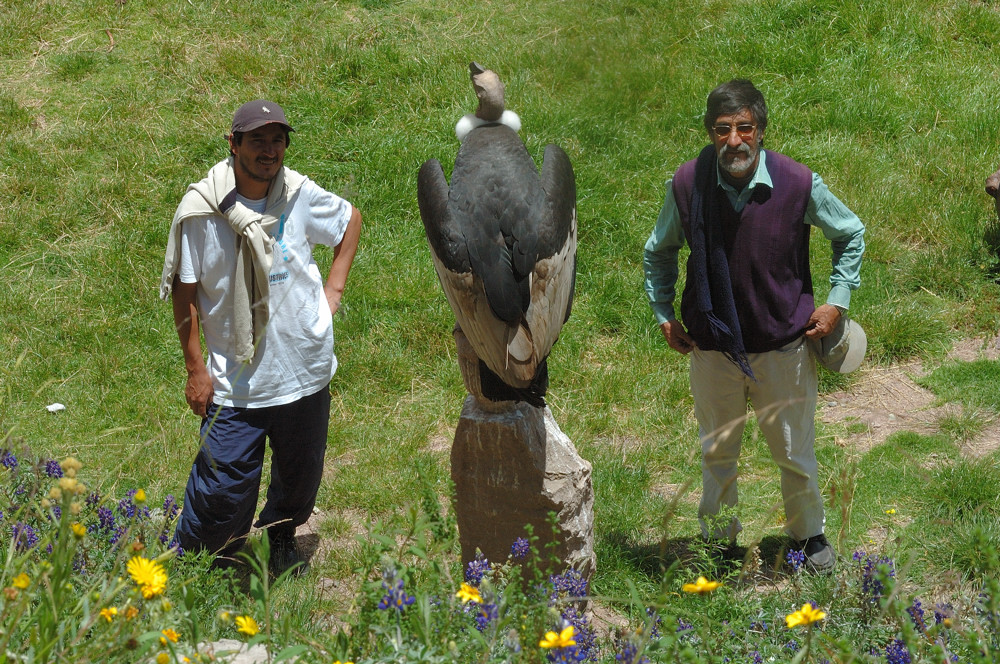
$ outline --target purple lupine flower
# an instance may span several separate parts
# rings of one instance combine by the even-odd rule
[[[905,642],[901,639],[896,639],[886,646],[885,653],[887,664],[910,664],[912,661],[912,656],[907,647]]]
[[[114,515],[111,509],[105,506],[98,507],[97,513],[100,529],[105,530],[113,530],[116,524]]]
[[[639,655],[637,646],[629,641],[619,645],[619,651],[615,655],[615,661],[621,664],[650,664],[650,661],[647,657]]]
[[[59,462],[53,459],[45,460],[44,469],[47,476],[53,478],[59,478],[63,477],[63,471]]]
[[[481,582],[485,574],[490,568],[490,562],[483,556],[481,552],[477,551],[475,559],[469,562],[465,571],[465,579],[468,584],[478,587]]]
[[[561,612],[564,623],[574,626],[576,646],[581,659],[577,661],[589,660],[596,661],[598,656],[597,635],[586,616],[580,614],[576,607],[570,606]]]
[[[946,618],[952,618],[954,614],[954,610],[951,604],[947,603],[939,603],[935,605],[934,614],[935,624],[942,624]]]
[[[924,618],[924,611],[920,602],[919,599],[915,598],[913,604],[909,607],[906,610],[914,624],[915,627],[922,633],[927,631],[927,625]]]
[[[382,586],[386,593],[382,598],[377,607],[379,610],[387,610],[391,608],[401,612],[408,606],[414,603],[416,597],[406,594],[404,587],[405,584],[403,579],[396,579],[396,573],[394,569],[388,569],[383,572],[383,579]]]
[[[530,550],[528,539],[521,537],[514,539],[511,549],[511,557],[516,560],[521,560],[527,557]]]
[[[862,571],[862,592],[871,602],[876,602],[883,596],[885,589],[884,584],[879,577],[880,568],[884,568],[888,578],[895,578],[896,573],[893,559],[883,556],[879,557],[868,555],[863,552],[856,552],[853,559],[864,564]],[[858,553],[863,555],[859,558]]]
[[[19,521],[12,526],[12,537],[16,544],[17,550],[22,552],[30,549],[37,545],[39,538],[34,529],[29,525]]]
[[[653,619],[650,621],[649,628],[650,631],[649,636],[649,640],[657,640],[660,636],[660,627],[662,623],[662,619],[658,614],[655,609],[647,607],[645,610],[647,617]]]
[[[576,599],[586,597],[587,591],[587,582],[577,570],[570,569],[560,575],[556,575],[550,576],[550,583],[552,584],[554,591],[552,598],[554,600],[562,596],[572,599]]]
[[[130,519],[134,518],[136,514],[136,504],[133,499],[136,492],[134,489],[126,493],[126,497],[118,501],[118,513]]]
[[[118,543],[121,539],[127,532],[128,528],[124,526],[120,526],[113,529],[108,538],[109,544],[114,545]]]
[[[180,510],[175,498],[172,494],[168,494],[164,500],[162,509],[165,517],[168,521],[172,520],[176,517]]]
[[[472,610],[476,611],[475,622],[476,629],[480,632],[484,632],[490,624],[497,620],[499,614],[497,605],[491,602],[475,603]]]
[[[583,653],[575,646],[567,646],[569,647],[555,648],[546,655],[546,660],[555,664],[568,664],[583,661],[584,657]]]
[[[4,450],[0,456],[0,465],[8,469],[12,469],[18,467],[18,461],[15,455],[10,450]]]
[[[787,563],[792,569],[793,572],[797,572],[802,569],[806,561],[806,557],[803,550],[789,550],[786,554],[785,558]]]

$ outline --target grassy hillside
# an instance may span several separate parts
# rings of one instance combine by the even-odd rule
[[[642,289],[641,250],[659,211],[665,178],[707,142],[701,122],[707,91],[729,77],[750,77],[766,95],[770,110],[767,145],[811,166],[866,223],[868,250],[851,312],[868,330],[870,367],[910,358],[938,359],[954,338],[995,335],[1000,310],[996,218],[981,183],[1000,163],[1000,130],[997,126],[1000,10],[993,2],[796,0],[438,1],[4,0],[0,12],[0,426],[42,454],[78,456],[101,471],[100,487],[109,492],[141,486],[153,495],[180,494],[195,450],[197,421],[183,402],[183,363],[168,304],[156,298],[166,232],[182,190],[227,153],[223,139],[234,109],[245,100],[265,96],[282,104],[296,130],[285,163],[355,203],[366,223],[336,328],[338,357],[328,467],[320,502],[335,538],[373,517],[393,521],[424,478],[441,494],[447,493],[448,447],[464,395],[450,332],[454,321],[433,272],[416,204],[416,172],[432,156],[450,169],[457,147],[453,124],[476,104],[466,69],[472,59],[497,71],[506,84],[508,106],[523,118],[522,136],[537,161],[550,141],[566,149],[577,173],[580,270],[573,313],[551,357],[550,405],[558,422],[595,468],[600,592],[616,592],[625,577],[655,586],[643,557],[660,542],[667,487],[698,481],[697,440],[684,358],[669,350],[658,333]],[[775,533],[776,474],[763,443],[748,433],[745,470],[744,522],[754,537]],[[822,429],[819,454],[828,479],[883,464],[837,444],[842,428]],[[859,544],[876,517],[848,521],[831,508],[830,529]],[[818,297],[825,296],[829,252],[815,232],[813,263]],[[682,501],[672,527],[679,537],[695,534],[694,499]],[[904,498],[922,496],[933,468],[892,487]],[[916,501],[912,540],[935,517],[929,505]],[[332,554],[329,573],[344,573],[348,553]],[[851,380],[824,374],[823,389],[843,388]],[[877,502],[890,487],[874,484],[866,495]],[[51,415],[44,407],[56,401],[67,409]],[[999,532],[996,504],[987,521]],[[903,451],[891,463],[907,465]]]

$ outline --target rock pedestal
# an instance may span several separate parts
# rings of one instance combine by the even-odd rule
[[[505,561],[515,538],[526,536],[525,524],[531,524],[540,550],[555,538],[558,543],[555,554],[589,580],[595,569],[593,542],[593,493],[590,463],[580,457],[571,441],[559,428],[548,408],[539,408],[520,402],[485,403],[470,394],[465,401],[451,454],[451,471],[456,493],[456,508],[463,564],[474,559],[477,547],[489,561]],[[557,513],[557,530],[554,534],[549,512]]]

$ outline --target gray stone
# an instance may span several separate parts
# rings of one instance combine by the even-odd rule
[[[246,643],[233,639],[222,639],[208,644],[200,644],[199,652],[210,654],[219,661],[231,664],[264,664],[271,661],[265,646],[259,643],[248,649]],[[292,658],[289,662],[294,662],[298,658]]]
[[[541,551],[548,542],[557,541],[556,554],[569,566],[578,570],[588,581],[594,572],[596,561],[593,548],[593,493],[590,463],[579,456],[572,442],[560,429],[548,407],[538,408],[522,402],[485,402],[470,394],[465,400],[451,455],[452,476],[456,492],[456,509],[463,563],[474,559],[477,548],[494,563],[506,560],[514,539],[526,536],[525,524],[531,524]],[[549,519],[550,511],[558,514],[555,534]]]

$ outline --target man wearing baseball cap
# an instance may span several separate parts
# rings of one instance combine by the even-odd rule
[[[159,293],[163,299],[171,298],[187,374],[185,397],[192,411],[201,418],[200,445],[189,479],[175,538],[185,550],[208,550],[220,556],[216,563],[223,565],[242,546],[254,520],[266,443],[271,447],[271,476],[265,503],[254,525],[266,529],[271,545],[271,571],[277,575],[298,564],[297,573],[306,568],[295,542],[295,529],[311,515],[321,478],[328,432],[331,380],[338,366],[334,350],[333,315],[338,310],[360,237],[361,215],[351,204],[283,164],[292,128],[279,104],[257,99],[239,107],[232,118],[228,157],[211,168],[204,179],[189,186],[173,218]],[[318,243],[333,247],[334,259],[324,279],[313,257],[312,245]],[[200,341],[203,333],[207,350],[207,361]]]

